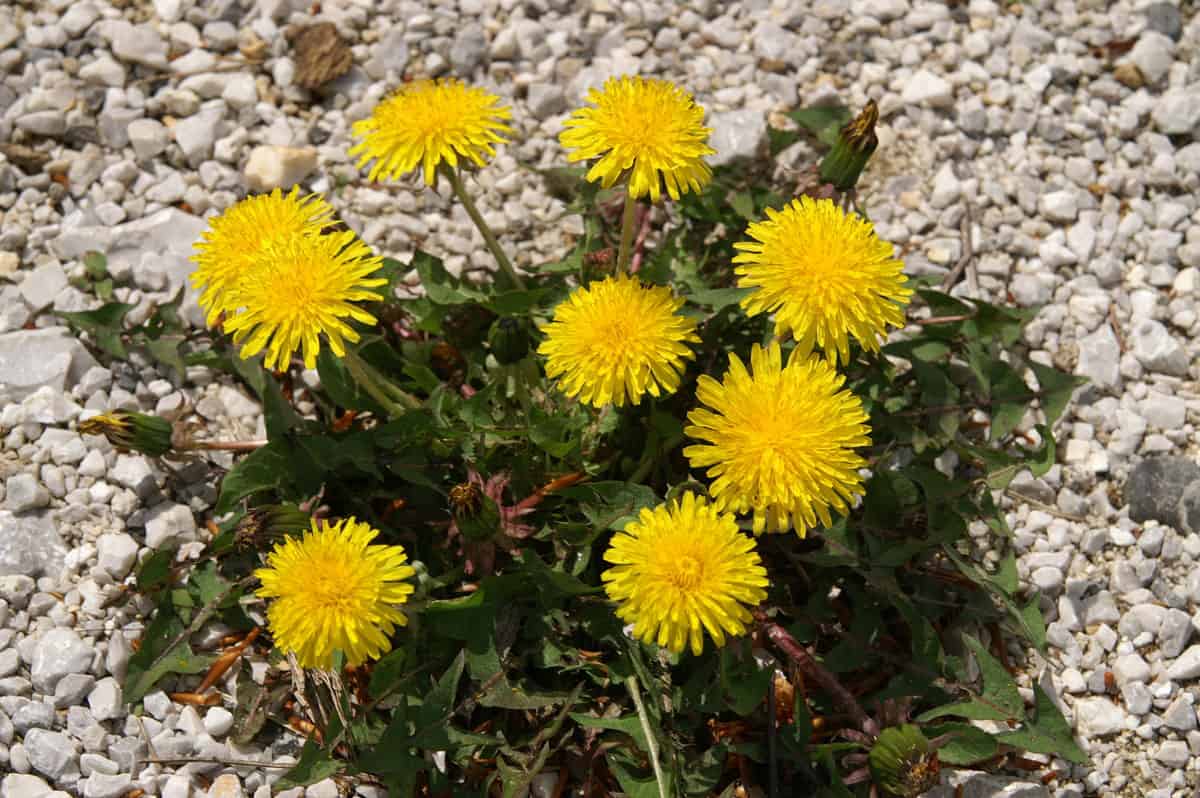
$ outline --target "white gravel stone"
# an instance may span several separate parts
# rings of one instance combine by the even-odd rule
[[[1077,733],[1084,738],[1103,737],[1118,733],[1125,729],[1126,712],[1107,698],[1089,697],[1077,699],[1074,705]]]
[[[146,545],[154,550],[173,547],[195,540],[197,527],[192,511],[186,505],[174,504],[160,504],[149,511],[146,523]]]
[[[52,693],[59,680],[68,674],[86,672],[90,669],[94,656],[93,647],[82,640],[74,630],[58,628],[45,632],[37,642],[34,648],[30,671],[34,688],[43,693]]]
[[[1176,658],[1167,668],[1166,672],[1167,678],[1177,682],[1200,677],[1200,645],[1193,645]]]
[[[938,75],[926,69],[922,69],[910,77],[904,82],[901,92],[901,101],[907,105],[926,105],[937,108],[950,106],[953,102],[954,96],[952,87],[947,81]]]
[[[136,541],[126,533],[109,533],[101,536],[97,541],[98,563],[107,573],[115,579],[120,580],[127,576],[135,563],[139,547]]]
[[[277,188],[288,188],[305,179],[317,166],[317,152],[315,148],[262,145],[252,150],[245,167],[244,176],[247,187],[256,192],[267,192]]]
[[[222,707],[213,707],[206,712],[204,718],[204,726],[208,733],[215,738],[223,736],[229,732],[233,725],[234,717],[232,713]]]

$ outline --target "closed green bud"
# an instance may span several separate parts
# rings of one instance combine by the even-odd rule
[[[492,353],[500,364],[507,365],[516,363],[523,359],[530,351],[531,337],[528,325],[523,319],[512,317],[504,317],[494,322],[489,333],[488,340]]]
[[[78,428],[81,433],[105,437],[117,450],[134,451],[153,456],[161,456],[172,450],[172,424],[161,417],[128,411],[117,410],[111,412],[95,416],[81,422]]]
[[[821,162],[819,170],[821,182],[831,184],[839,191],[847,191],[853,188],[879,143],[875,133],[875,126],[878,120],[878,108],[872,99],[858,116],[842,127],[837,140],[832,149]]]
[[[938,781],[940,766],[936,751],[931,749],[930,743],[915,725],[907,724],[900,726],[885,728],[879,735],[870,751],[868,763],[873,781],[885,794],[899,798],[916,798],[934,787]]]
[[[486,495],[478,485],[470,481],[454,486],[449,493],[451,513],[459,530],[468,541],[484,541],[492,539],[500,527],[500,513],[495,501]]]
[[[311,515],[292,504],[260,505],[249,510],[238,523],[235,533],[235,542],[238,546],[263,550],[281,541],[289,534],[299,534],[311,528]]]

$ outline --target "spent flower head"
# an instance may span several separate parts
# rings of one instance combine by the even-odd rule
[[[438,166],[443,163],[454,169],[462,158],[482,167],[495,153],[493,145],[507,141],[502,134],[512,131],[504,121],[512,117],[509,108],[501,105],[498,97],[480,88],[469,86],[456,78],[434,80],[422,79],[402,86],[379,103],[370,116],[353,124],[352,133],[358,141],[349,150],[350,155],[359,155],[359,168],[374,160],[368,174],[370,180],[395,178],[421,165],[427,185],[436,185]]]
[[[684,361],[695,356],[687,344],[698,342],[695,320],[677,313],[684,301],[673,296],[668,287],[643,285],[638,279],[621,274],[577,289],[555,309],[553,320],[542,330],[546,337],[537,351],[547,358],[546,375],[558,379],[562,392],[592,406],[639,404],[645,393],[656,397],[672,393],[678,388]]]
[[[214,325],[221,314],[237,311],[236,286],[258,260],[262,252],[277,242],[304,235],[317,235],[334,223],[333,210],[321,197],[314,195],[300,196],[298,187],[294,187],[286,196],[279,188],[268,194],[247,197],[211,219],[208,228],[195,245],[196,253],[191,257],[196,267],[190,278],[193,286],[199,291],[198,302],[205,311],[208,325]]]
[[[849,337],[853,337],[864,348],[875,352],[888,327],[903,327],[904,309],[912,294],[902,272],[903,264],[894,257],[892,244],[878,239],[871,223],[854,214],[848,214],[831,200],[802,197],[779,211],[767,209],[768,220],[752,223],[745,233],[754,240],[735,243],[740,253],[734,257],[739,287],[756,289],[740,303],[748,314],[775,313],[775,335],[791,334],[804,354],[818,347],[836,362],[849,362]]]
[[[659,201],[664,185],[668,195],[677,201],[682,193],[698,192],[711,178],[711,170],[702,157],[716,153],[708,144],[709,128],[703,126],[704,108],[696,104],[690,93],[666,80],[628,76],[608,78],[602,90],[590,89],[587,99],[591,106],[578,109],[566,121],[559,139],[571,162],[598,159],[587,174],[587,179],[609,189],[628,171],[628,193],[636,199],[648,195],[653,202]]]
[[[242,346],[241,357],[248,358],[267,349],[266,366],[278,370],[286,369],[291,357],[302,350],[305,367],[314,369],[322,335],[334,353],[341,357],[345,352],[344,341],[358,341],[360,336],[348,323],[348,319],[371,325],[376,318],[356,303],[382,300],[383,296],[372,289],[387,284],[385,279],[368,277],[383,264],[354,233],[349,231],[316,236],[294,236],[275,242],[259,255],[237,287],[236,304],[242,310],[226,320],[225,327]]]
[[[708,491],[720,509],[740,513],[753,512],[753,532],[784,532],[792,526],[801,537],[818,523],[831,524],[830,509],[843,514],[862,491],[862,478],[857,471],[867,463],[854,449],[870,444],[867,417],[857,396],[842,387],[845,380],[826,360],[794,350],[785,367],[779,343],[773,341],[766,349],[754,344],[749,372],[738,357],[731,354],[729,368],[720,383],[705,374],[698,379],[697,398],[705,406],[690,411],[685,435],[704,442],[686,447],[683,452],[693,467],[706,468],[712,483]]]
[[[702,653],[706,631],[717,647],[724,645],[727,636],[743,635],[752,616],[747,607],[756,605],[765,599],[768,580],[752,538],[741,533],[733,516],[719,512],[716,507],[688,492],[680,500],[641,510],[639,517],[614,536],[603,558],[614,566],[601,574],[608,596],[618,604],[617,614],[622,620],[633,623],[633,636],[680,653],[689,645],[694,654]]]
[[[279,649],[293,654],[303,668],[331,669],[335,651],[342,650],[349,666],[358,666],[391,650],[390,635],[396,627],[408,624],[401,607],[415,588],[407,580],[415,573],[402,546],[369,545],[379,532],[351,517],[336,523],[313,519],[311,529],[301,537],[289,536],[266,556],[266,567],[254,571],[261,583],[256,595],[270,599],[267,614],[270,630]]]

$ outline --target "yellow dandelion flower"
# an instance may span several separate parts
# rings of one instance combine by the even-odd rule
[[[262,251],[276,241],[300,235],[315,235],[333,224],[333,210],[324,199],[316,195],[300,196],[298,187],[285,196],[279,188],[268,194],[248,197],[210,220],[209,227],[195,245],[196,252],[191,259],[197,266],[191,277],[191,283],[199,292],[198,303],[206,312],[207,323],[213,326],[221,313],[237,310],[232,303],[233,289]]]
[[[606,80],[603,90],[590,89],[587,100],[595,107],[584,107],[573,112],[559,138],[571,162],[598,158],[586,177],[608,189],[629,169],[628,193],[635,198],[649,195],[652,202],[659,201],[664,183],[668,195],[675,200],[688,191],[698,192],[711,178],[711,169],[701,158],[716,152],[707,144],[711,129],[702,126],[704,111],[687,91],[665,80],[625,76]]]
[[[313,519],[311,529],[299,538],[289,535],[266,556],[267,567],[254,571],[261,584],[256,594],[271,600],[267,612],[269,628],[279,649],[294,654],[302,667],[330,669],[336,649],[343,652],[350,667],[381,656],[392,648],[389,638],[395,627],[408,624],[401,607],[415,588],[405,581],[415,573],[402,546],[368,545],[379,533],[368,525],[351,518],[334,523]]]
[[[751,224],[745,232],[754,242],[739,242],[733,246],[742,252],[734,257],[740,286],[758,289],[741,301],[747,314],[775,313],[775,330],[777,337],[792,333],[802,354],[819,347],[836,362],[849,361],[848,336],[853,336],[864,348],[875,352],[888,326],[904,326],[904,308],[912,294],[902,273],[903,264],[894,257],[892,244],[878,239],[870,222],[840,209],[832,200],[802,197],[779,211],[767,209],[768,220]]]
[[[705,630],[717,647],[723,646],[727,635],[743,635],[752,616],[747,608],[765,600],[768,581],[753,539],[740,532],[734,517],[688,492],[681,500],[641,510],[639,517],[614,536],[603,558],[614,566],[601,574],[608,596],[618,604],[617,616],[633,625],[633,636],[654,643],[678,653],[688,644],[695,655],[702,653]]]
[[[237,286],[233,302],[240,310],[225,321],[225,329],[233,335],[234,343],[242,344],[241,357],[248,358],[267,348],[266,367],[284,371],[292,356],[302,348],[305,367],[314,369],[322,333],[337,356],[345,355],[344,340],[357,341],[361,336],[343,320],[350,319],[372,325],[376,318],[354,303],[381,300],[382,295],[370,289],[387,284],[385,279],[367,277],[381,267],[382,258],[372,255],[370,249],[350,231],[316,236],[295,236],[275,243],[261,254]]]
[[[653,396],[668,395],[678,388],[684,361],[695,356],[686,343],[699,341],[694,320],[676,313],[683,304],[667,287],[642,285],[638,279],[623,274],[575,290],[555,311],[553,319],[543,330],[546,337],[537,351],[547,358],[546,375],[558,379],[562,392],[592,406],[638,404],[646,393]]]
[[[831,523],[830,508],[843,515],[855,497],[862,494],[862,478],[856,471],[867,464],[854,450],[870,444],[867,417],[857,396],[842,387],[845,378],[821,357],[794,351],[784,368],[779,344],[773,341],[765,350],[756,344],[751,351],[751,373],[736,355],[731,355],[729,368],[720,384],[708,376],[700,376],[696,398],[710,409],[696,408],[689,413],[685,435],[707,443],[688,446],[683,451],[693,467],[705,467],[712,482],[708,491],[719,509],[739,513],[754,512],[753,532],[784,532],[792,525],[801,537],[819,521],[827,526]]]
[[[363,167],[374,158],[375,162],[369,172],[369,180],[395,178],[423,164],[425,183],[436,186],[437,167],[442,161],[455,168],[461,158],[468,159],[480,167],[495,153],[493,144],[507,142],[501,134],[511,132],[511,128],[502,121],[511,118],[509,107],[500,105],[498,97],[482,89],[469,86],[456,79],[429,80],[423,79],[404,85],[380,102],[369,117],[352,124],[352,133],[358,141],[347,151],[351,156],[361,154],[358,166]]]

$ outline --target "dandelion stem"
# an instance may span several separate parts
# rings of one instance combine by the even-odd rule
[[[347,349],[344,361],[353,379],[360,386],[391,415],[403,415],[406,411],[420,406],[419,400],[395,386],[351,349]]]
[[[242,452],[253,451],[268,445],[268,440],[252,440],[248,441],[193,441],[177,448],[183,450],[202,450],[223,451]]]
[[[852,693],[830,672],[821,665],[785,630],[780,626],[767,620],[765,615],[759,610],[755,614],[763,633],[798,666],[805,676],[825,689],[838,704],[853,717],[857,726],[861,728],[869,721],[869,717]]]
[[[620,274],[628,271],[632,253],[632,244],[635,231],[634,227],[636,204],[636,200],[627,188],[622,218],[621,236],[618,254],[617,273]]]
[[[485,221],[465,189],[458,170],[444,164],[439,167],[449,181],[454,193],[485,240],[486,245],[504,274],[514,287],[520,290],[524,290],[526,286],[501,248],[497,239]]]
[[[657,742],[650,725],[649,718],[639,691],[636,677],[630,674],[625,681],[626,687],[634,702],[643,733],[649,749],[648,753],[659,792],[660,798],[667,798],[666,784],[659,760],[659,754]]]

